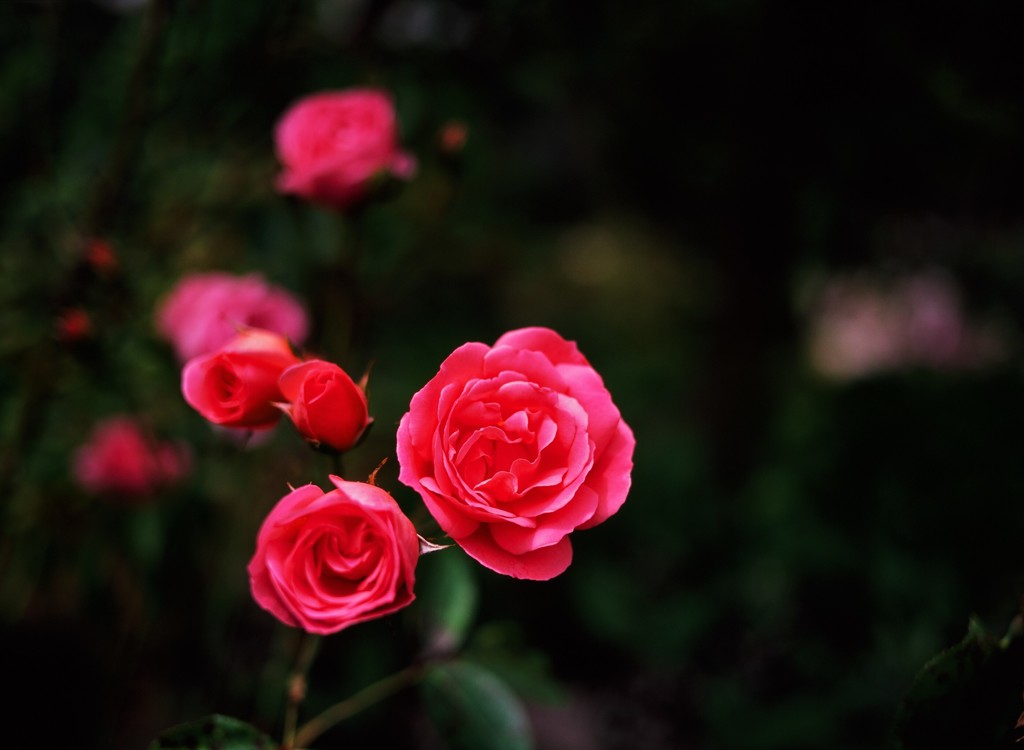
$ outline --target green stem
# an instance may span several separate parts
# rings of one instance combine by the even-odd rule
[[[423,677],[426,668],[421,664],[416,664],[370,685],[346,699],[330,707],[301,727],[295,739],[296,743],[295,747],[306,747],[333,726],[347,719],[383,699],[398,692],[404,688],[413,685]]]
[[[282,750],[292,750],[296,745],[296,731],[299,708],[305,697],[308,673],[316,653],[320,640],[319,636],[302,632],[299,647],[299,653],[293,670],[288,679],[287,688],[287,701],[282,746]]]
[[[341,478],[344,478],[344,461],[342,453],[338,453],[331,456],[332,468],[335,475]]]
[[[364,297],[360,266],[366,240],[366,206],[358,206],[348,215],[347,230],[343,235],[346,245],[342,272],[348,299],[349,326],[347,333],[347,345],[345,353],[350,361],[362,354],[362,347],[367,343],[363,340],[364,330]]]
[[[1024,613],[1018,613],[1012,620],[1006,634],[1004,635],[999,644],[1002,649],[1008,648],[1014,639],[1024,636]]]

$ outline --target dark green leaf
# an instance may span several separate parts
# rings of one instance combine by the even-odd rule
[[[896,723],[897,747],[903,750],[954,750],[1014,747],[1014,728],[1021,711],[1024,686],[1024,639],[1018,638],[1003,642],[987,632],[976,620],[972,620],[963,641],[941,653],[928,662],[916,678],[900,709]]]
[[[526,644],[521,626],[514,622],[492,622],[478,628],[465,652],[467,659],[491,671],[510,686],[518,694],[530,700],[552,704],[566,701],[565,689],[556,681],[551,672],[549,659],[545,653]]]
[[[482,667],[464,662],[452,662],[433,667],[421,685],[425,707],[445,746],[454,750],[530,750],[533,746],[532,732],[525,710],[511,690],[496,676]]]
[[[150,746],[151,750],[274,750],[278,744],[253,726],[234,718],[217,714],[176,726],[163,732]]]
[[[449,652],[457,649],[462,645],[475,616],[478,597],[476,582],[466,556],[458,551],[443,552],[422,557],[418,572],[419,580],[418,597],[423,610],[425,637],[429,650],[437,652]]]

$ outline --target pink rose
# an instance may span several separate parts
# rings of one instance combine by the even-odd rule
[[[280,417],[280,411],[275,404],[283,399],[277,381],[284,370],[299,362],[286,339],[278,334],[258,329],[245,329],[218,351],[192,359],[185,366],[182,373],[182,390],[185,400],[204,417],[216,425],[254,429],[264,429],[273,426]]]
[[[286,624],[319,634],[335,633],[351,625],[395,612],[412,602],[419,543],[415,528],[388,493],[370,484],[346,481],[331,475],[336,489],[326,493],[313,484],[302,486],[282,498],[266,518],[258,534],[256,551],[248,567],[252,594],[256,602]]]
[[[563,572],[571,562],[570,532],[598,525],[618,510],[628,493],[635,440],[599,376],[575,346],[548,328],[526,328],[504,334],[493,347],[471,342],[456,349],[442,364],[439,373],[413,397],[409,410],[400,421],[397,442],[401,481],[417,491],[443,530],[471,556],[490,569],[519,578],[547,580]]]
[[[318,447],[322,445],[339,452],[347,451],[357,442],[372,420],[368,415],[367,399],[363,388],[356,384],[346,372],[336,364],[320,360],[310,360],[289,368],[280,376],[279,387],[284,397],[289,403],[283,408],[305,439]]]
[[[276,127],[276,150],[283,169],[277,180],[278,191],[292,194],[339,209],[344,209],[366,196],[375,178],[389,175],[404,179],[410,178],[416,169],[415,158],[399,149],[394,108],[390,96],[383,91],[372,89],[352,89],[345,91],[324,92],[309,96],[297,102],[283,116]]]
[[[309,326],[306,310],[296,298],[282,288],[269,284],[258,274],[238,276],[220,272],[194,273],[181,279],[164,299],[155,314],[158,332],[173,345],[180,360],[185,361],[216,350],[233,338],[241,328],[261,328],[283,335],[299,346],[305,342]]]
[[[135,419],[122,415],[109,418],[97,424],[86,442],[77,449],[73,457],[72,472],[79,485],[90,493],[140,496],[148,494],[183,477],[190,468],[190,457],[187,446],[157,441],[143,429]]]

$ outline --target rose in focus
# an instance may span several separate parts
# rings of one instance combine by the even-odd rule
[[[318,93],[299,100],[283,115],[276,128],[276,150],[283,169],[277,180],[278,190],[339,209],[345,209],[367,196],[375,179],[387,176],[408,179],[416,171],[415,159],[399,148],[395,113],[391,97],[383,91],[368,88]]]
[[[179,480],[189,472],[191,461],[187,446],[157,441],[132,417],[119,415],[102,421],[96,425],[85,443],[78,448],[73,457],[72,471],[76,481],[85,490],[92,493],[137,497],[149,494],[161,487]]]
[[[399,426],[397,444],[401,481],[417,491],[443,530],[471,556],[490,569],[519,578],[545,580],[562,573],[573,559],[569,533],[597,525],[619,510],[628,493],[635,440],[600,377],[574,345],[548,328],[526,328],[504,334],[492,347],[472,342],[459,347],[443,362],[437,375],[415,395]]]
[[[283,399],[277,382],[285,369],[300,362],[285,338],[272,332],[258,329],[245,329],[218,351],[192,359],[185,366],[182,373],[182,390],[185,400],[204,417],[212,423],[226,427],[238,427],[256,430],[272,427],[282,414],[276,404]]]
[[[419,553],[419,541],[414,527],[389,494],[376,486],[330,477],[336,489],[326,493],[313,484],[299,487],[281,499],[265,520],[258,534],[256,551],[248,567],[252,594],[256,602],[284,623],[317,634],[333,634],[351,625],[395,612],[414,601],[415,569]]]
[[[280,377],[279,384],[282,394],[289,403],[281,408],[289,415],[301,435],[316,447],[324,446],[340,453],[354,446],[372,421],[368,414],[368,406],[364,389],[353,381],[349,375],[336,364],[320,360],[309,360],[286,370]]]
[[[190,274],[182,278],[163,300],[156,313],[156,323],[159,333],[172,344],[180,360],[184,361],[215,351],[232,339],[243,328],[259,328],[281,334],[297,345],[304,343],[309,329],[308,316],[302,303],[285,289],[268,283],[258,274],[238,276],[220,272]]]

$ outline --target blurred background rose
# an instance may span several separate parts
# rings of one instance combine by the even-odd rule
[[[813,367],[824,375],[838,379],[849,379],[887,371],[915,367],[954,370],[980,368],[995,364],[1004,356],[1006,344],[993,327],[968,321],[958,291],[949,276],[933,271],[923,272],[888,281],[867,275],[832,278],[826,282],[814,302],[809,323],[809,354]]]
[[[186,445],[157,441],[134,419],[125,415],[118,415],[104,420],[96,425],[88,437],[88,441],[77,449],[74,455],[72,470],[77,483],[88,492],[96,494],[110,494],[133,498],[144,498],[164,486],[178,481],[189,472],[192,457]]]
[[[257,273],[235,276],[225,272],[192,273],[179,280],[160,303],[156,311],[156,323],[159,333],[171,343],[182,362],[214,351],[226,343],[245,327],[261,328],[283,335],[299,347],[305,342],[309,326],[306,312],[300,300],[282,288],[269,284]]]

